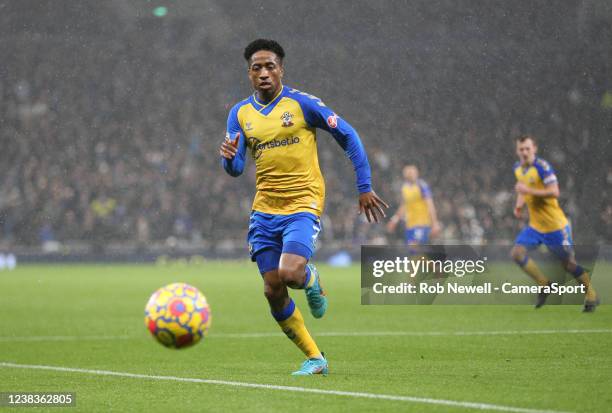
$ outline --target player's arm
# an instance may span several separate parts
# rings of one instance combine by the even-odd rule
[[[549,163],[541,159],[536,159],[534,165],[540,178],[545,186],[543,189],[531,188],[520,182],[517,183],[515,189],[518,194],[536,196],[534,197],[551,198],[558,198],[560,194],[557,178],[553,169]]]
[[[525,204],[525,199],[523,194],[519,193],[517,193],[516,204],[515,202],[514,213],[515,217],[519,219],[523,216],[522,215],[523,208]]]
[[[435,236],[439,233],[440,229],[440,225],[437,216],[437,211],[434,204],[432,194],[430,189],[428,185],[423,181],[419,181],[419,186],[421,191],[421,195],[424,199],[427,206],[430,219],[432,225],[431,230],[431,235]]]
[[[520,195],[530,195],[538,197],[549,198],[558,198],[560,194],[558,183],[556,181],[548,184],[542,189],[531,188],[524,184],[520,182],[516,184],[516,192]]]
[[[391,232],[395,231],[396,226],[405,214],[405,204],[401,203],[395,214],[391,217],[387,225],[387,229],[390,233]]]
[[[235,177],[240,175],[244,171],[246,148],[246,141],[244,133],[241,128],[237,118],[237,109],[235,106],[230,112],[227,122],[227,131],[225,139],[221,145],[220,150],[220,154],[223,167],[228,174]]]
[[[434,237],[440,232],[441,226],[438,220],[437,213],[434,202],[432,197],[428,197],[430,198],[426,198],[426,204],[428,208],[429,213],[431,222],[432,223],[431,232],[432,237]]]
[[[301,97],[301,104],[307,123],[311,126],[325,130],[331,134],[344,151],[347,156],[352,162],[356,177],[356,184],[359,195],[359,213],[365,213],[369,222],[376,221],[386,216],[383,207],[388,209],[388,204],[373,191],[371,181],[371,171],[366,152],[357,132],[351,125],[328,108],[316,97]]]

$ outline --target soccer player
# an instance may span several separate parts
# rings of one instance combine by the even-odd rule
[[[542,272],[533,260],[527,255],[527,251],[541,244],[546,245],[550,251],[558,257],[566,271],[573,275],[579,283],[585,286],[586,292],[583,312],[593,312],[599,303],[596,293],[591,284],[590,276],[584,268],[577,264],[575,259],[571,231],[568,221],[558,202],[559,193],[559,187],[556,175],[550,164],[537,156],[537,147],[535,138],[529,135],[521,135],[516,140],[516,152],[519,160],[514,167],[514,172],[517,182],[515,186],[517,196],[514,212],[515,217],[521,219],[523,208],[527,206],[529,222],[519,234],[511,251],[512,258],[519,266],[541,286],[549,285],[550,281]],[[548,294],[539,293],[535,307],[539,308],[544,305]]]
[[[428,244],[430,236],[436,236],[440,230],[440,226],[430,189],[426,182],[419,178],[419,173],[418,168],[414,165],[406,165],[403,169],[404,182],[402,186],[402,202],[396,213],[392,217],[387,226],[388,232],[393,232],[401,219],[404,219],[405,225],[405,237],[406,243],[411,246]]]
[[[320,277],[314,266],[308,263],[314,251],[317,238],[321,230],[320,217],[324,205],[325,185],[318,163],[316,143],[316,127],[328,131],[342,148],[352,163],[356,174],[356,186],[359,193],[359,212],[365,214],[369,222],[377,221],[385,215],[383,207],[388,208],[387,204],[372,191],[370,166],[364,148],[356,131],[318,98],[282,84],[284,50],[275,40],[258,39],[249,44],[243,53],[248,65],[248,76],[255,93],[235,105],[229,112],[226,137],[220,148],[223,167],[230,176],[238,176],[243,172],[247,150],[254,160],[256,168],[256,194],[254,198],[247,239],[251,259],[256,262],[264,282],[264,293],[269,303],[273,316],[283,331],[308,358],[294,375],[328,374],[328,363],[306,328],[303,317],[288,293],[287,287],[294,289],[304,289],[311,314],[316,318],[323,317],[327,307],[327,299],[321,286]]]

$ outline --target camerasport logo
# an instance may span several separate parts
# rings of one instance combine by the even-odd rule
[[[334,113],[327,118],[327,123],[330,128],[337,128],[338,116]]]

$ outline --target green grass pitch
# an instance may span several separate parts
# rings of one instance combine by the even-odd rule
[[[292,292],[308,326],[330,361],[330,376],[294,377],[289,375],[303,360],[302,354],[281,333],[269,313],[256,267],[248,262],[209,262],[194,266],[96,265],[24,265],[13,271],[0,272],[0,362],[227,381],[433,399],[430,403],[419,400],[394,400],[359,397],[355,395],[313,394],[300,391],[241,387],[225,384],[168,381],[141,377],[105,376],[82,372],[22,369],[0,365],[0,391],[76,391],[77,406],[66,411],[375,411],[460,412],[475,411],[477,406],[441,404],[438,400],[479,403],[501,406],[500,411],[525,411],[607,412],[612,408],[612,307],[602,304],[594,314],[582,314],[580,306],[547,306],[536,312],[531,306],[360,306],[359,268],[319,268],[331,302],[325,318],[316,321],[309,315],[302,290]],[[193,348],[178,351],[164,348],[151,338],[143,323],[143,308],[150,294],[160,286],[178,281],[194,284],[206,294],[212,308],[213,320],[209,337]],[[598,267],[599,275],[612,276],[612,265]]]

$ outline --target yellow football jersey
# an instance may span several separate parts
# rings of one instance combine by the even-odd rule
[[[424,181],[419,179],[415,184],[404,183],[402,187],[402,196],[405,212],[405,221],[407,229],[420,226],[431,226],[431,218],[428,206],[426,200],[431,197],[431,192],[428,186]]]
[[[285,215],[300,212],[309,212],[319,216],[323,213],[325,194],[325,183],[319,167],[316,140],[316,128],[323,129],[331,133],[346,152],[353,163],[357,176],[357,187],[360,192],[371,191],[370,167],[363,147],[357,134],[352,127],[324,105],[322,101],[311,95],[283,86],[278,95],[269,104],[262,104],[253,95],[234,106],[229,113],[227,135],[232,138],[240,133],[239,154],[231,161],[223,160],[224,168],[233,176],[240,175],[244,166],[244,155],[248,150],[256,165],[256,192],[252,209],[264,213]]]
[[[556,231],[564,228],[568,225],[568,221],[556,198],[552,197],[538,197],[530,195],[524,195],[529,215],[529,221],[528,225],[540,232],[545,233]],[[538,189],[543,189],[549,184],[557,182],[557,178],[553,169],[548,162],[540,158],[536,158],[534,164],[524,168],[519,163],[515,164],[514,171],[516,179],[531,188]]]

